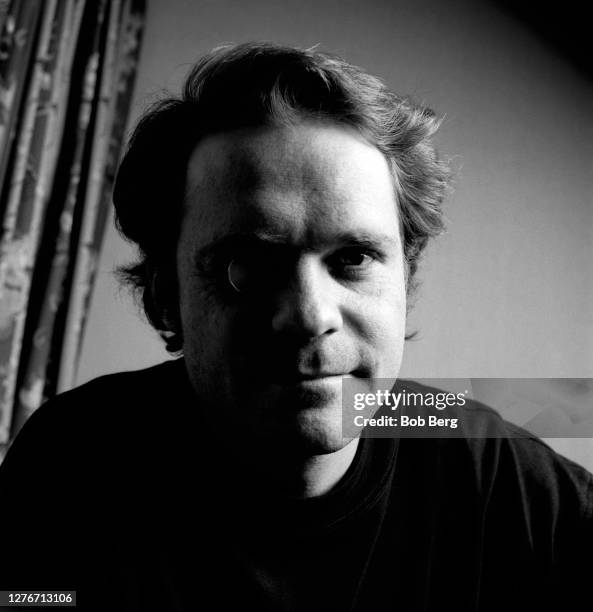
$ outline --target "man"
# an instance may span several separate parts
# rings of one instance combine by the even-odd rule
[[[139,247],[140,261],[123,272],[140,294],[147,317],[180,359],[142,371],[102,377],[47,403],[29,421],[4,461],[0,482],[6,538],[1,587],[13,589],[77,589],[79,607],[104,609],[219,610],[464,610],[545,609],[578,602],[585,592],[593,540],[593,481],[587,472],[479,406],[463,410],[467,430],[481,435],[411,439],[342,438],[342,378],[357,382],[398,377],[405,337],[406,310],[419,258],[428,238],[442,231],[441,205],[450,175],[430,142],[439,123],[431,111],[391,94],[379,80],[333,56],[270,45],[248,44],[214,50],[192,69],[180,98],[164,100],[148,111],[136,128],[116,181],[114,201],[119,229]]]

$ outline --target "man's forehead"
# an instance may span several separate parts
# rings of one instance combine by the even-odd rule
[[[391,180],[388,164],[379,150],[368,142],[353,128],[320,122],[308,122],[291,126],[265,126],[239,129],[210,135],[198,143],[191,156],[188,164],[186,192],[190,193],[193,189],[216,184],[223,187],[232,187],[242,191],[254,190],[271,181],[279,185],[285,182],[304,180],[315,184],[324,179],[331,181],[341,176],[347,176],[355,169],[359,174],[364,168],[370,183],[380,175],[387,181]]]
[[[300,224],[337,232],[351,231],[372,232],[374,228],[385,233],[389,224],[397,231],[397,209],[391,174],[382,153],[350,131],[338,128],[319,128],[307,126],[301,130],[258,129],[244,130],[212,136],[199,143],[189,161],[187,174],[186,213],[200,216],[203,224],[218,232],[259,230],[282,234],[288,224],[292,232]]]
[[[209,137],[198,145],[189,160],[187,175],[186,190],[188,195],[198,190],[204,192],[209,191],[232,190],[240,192],[250,192],[261,186],[263,178],[275,172],[279,172],[279,164],[274,165],[272,161],[253,154],[251,143],[238,137],[232,139],[222,135]]]

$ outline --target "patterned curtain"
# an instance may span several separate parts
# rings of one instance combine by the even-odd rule
[[[112,185],[123,139],[139,54],[145,9],[143,0],[16,0],[0,2],[0,218],[2,222],[0,250],[0,451],[4,449],[33,411],[46,399],[73,386],[84,326],[109,207]]]

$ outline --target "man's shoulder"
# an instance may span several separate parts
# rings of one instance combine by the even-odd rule
[[[177,394],[185,390],[185,372],[182,358],[163,362],[143,369],[106,374],[92,379],[81,385],[52,397],[35,412],[30,420],[53,419],[73,419],[77,421],[96,417],[100,412],[105,420],[122,418],[139,410],[146,411],[152,407],[162,406],[163,402],[168,400],[172,403]]]
[[[462,405],[453,405],[440,412],[439,416],[457,419],[458,427],[436,443],[438,461],[450,463],[451,477],[458,478],[464,471],[482,496],[489,498],[500,494],[502,498],[508,499],[513,489],[518,499],[532,506],[531,500],[538,499],[541,503],[545,498],[553,505],[555,511],[560,512],[560,498],[565,506],[573,501],[577,510],[593,519],[593,476],[587,469],[557,452],[543,440],[520,426],[506,420],[494,409],[480,402],[468,398]],[[406,381],[407,388],[425,394],[443,391],[414,381]]]
[[[182,382],[184,374],[183,359],[172,359],[146,368],[107,374],[94,378],[79,386],[58,395],[49,401],[54,404],[58,402],[67,403],[78,401],[82,398],[92,399],[98,395],[102,397],[109,394],[143,397],[166,391],[165,386],[175,385]]]
[[[76,453],[77,457],[93,453],[103,454],[112,446],[131,444],[131,440],[140,440],[142,430],[157,426],[166,411],[168,419],[174,419],[176,408],[187,405],[187,383],[183,361],[179,359],[164,362],[141,370],[121,372],[103,375],[51,398],[32,414],[14,441],[4,461],[9,465],[16,456],[35,455],[38,459],[44,455],[56,460],[58,455]]]

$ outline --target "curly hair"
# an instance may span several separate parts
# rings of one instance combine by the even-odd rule
[[[199,141],[209,135],[251,126],[295,124],[306,119],[316,119],[356,129],[386,157],[392,173],[401,222],[408,295],[417,287],[414,279],[420,256],[429,238],[443,232],[444,226],[441,205],[450,184],[450,168],[437,154],[431,139],[441,123],[433,111],[389,91],[381,80],[333,55],[266,43],[247,43],[216,48],[197,62],[186,78],[180,97],[168,97],[157,102],[144,113],[133,132],[116,178],[113,197],[117,230],[138,247],[140,260],[119,269],[120,279],[131,287],[141,300],[148,320],[164,339],[169,352],[181,352],[183,341],[179,320],[175,259],[189,157]]]

